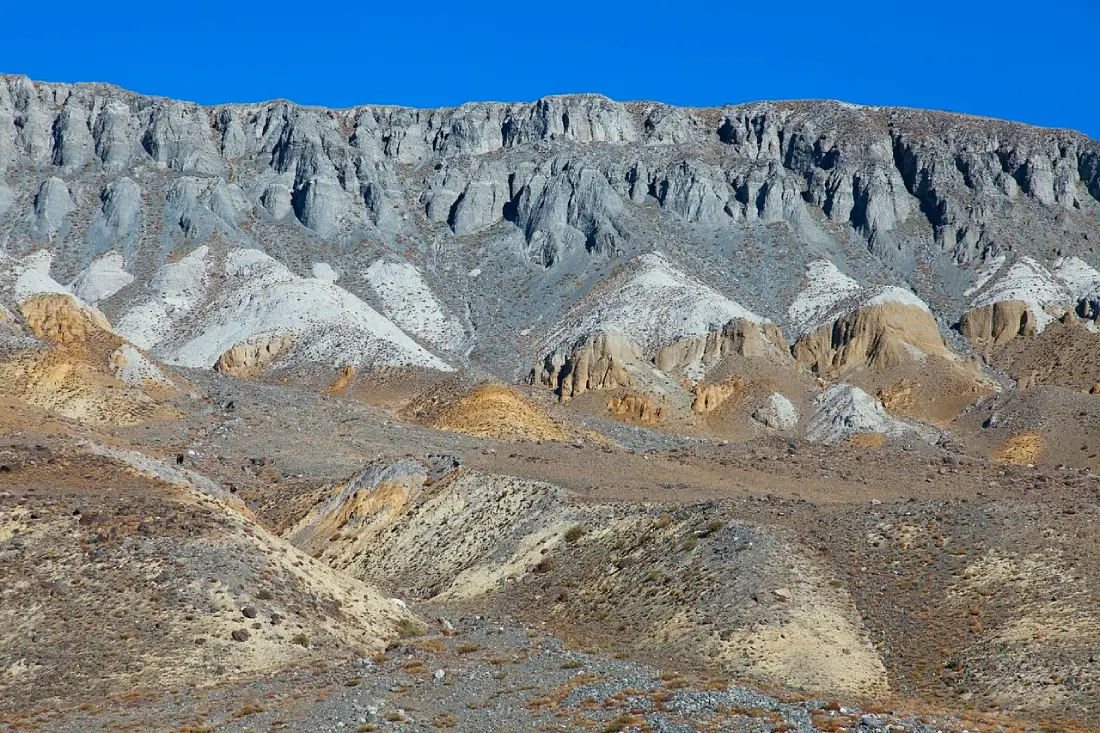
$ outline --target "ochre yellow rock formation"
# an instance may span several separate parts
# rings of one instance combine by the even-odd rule
[[[667,418],[667,408],[654,403],[652,395],[632,392],[614,398],[607,403],[607,408],[612,415],[645,425],[655,425],[664,422]]]
[[[346,365],[340,368],[336,377],[325,390],[325,394],[331,396],[339,396],[344,394],[355,378],[356,372],[356,368],[350,365]]]
[[[730,378],[718,383],[699,382],[692,390],[695,396],[691,406],[692,410],[697,413],[703,414],[715,411],[736,394],[745,393],[745,381],[740,378]]]
[[[945,345],[935,320],[929,312],[917,306],[899,302],[888,302],[859,308],[801,337],[794,345],[793,353],[799,363],[830,379],[838,379],[862,367],[868,367],[875,370],[893,367],[913,358],[914,352],[931,356],[950,358],[950,354]]]
[[[658,351],[653,363],[664,372],[673,373],[695,363],[701,363],[708,366],[731,354],[748,357],[772,357],[787,358],[789,348],[779,327],[770,323],[760,325],[740,319],[731,321],[720,331],[712,332],[703,336],[681,340]]]
[[[110,326],[106,318],[96,309],[79,305],[71,296],[51,293],[34,296],[23,303],[20,307],[20,311],[27,325],[37,338],[59,345],[82,345],[87,344],[91,336],[98,332],[110,332]]]
[[[112,331],[106,318],[97,310],[84,306],[67,294],[37,294],[19,307],[25,323],[38,339],[49,343],[48,347],[23,350],[0,364],[0,391],[35,406],[68,418],[95,424],[132,424],[149,419],[171,417],[176,414],[163,408],[148,394],[117,379],[111,370],[120,366],[118,355],[123,347],[135,348]]]
[[[1030,430],[1014,435],[994,451],[993,458],[1006,463],[1022,465],[1036,462],[1042,457],[1046,443],[1038,430]]]
[[[293,336],[289,334],[270,334],[249,339],[233,346],[219,357],[214,366],[216,371],[243,379],[253,379],[259,377],[266,366],[276,359],[293,345]]]
[[[1035,319],[1027,304],[1021,301],[1007,300],[972,309],[964,314],[960,322],[960,331],[972,344],[983,346],[999,346],[1019,337],[1032,337],[1036,335]]]
[[[511,440],[566,440],[570,436],[562,427],[514,388],[498,384],[487,384],[477,388],[446,406],[428,423],[433,427],[477,436]]]
[[[883,388],[878,391],[878,396],[887,410],[897,414],[912,414],[917,408],[920,385],[908,379],[904,379],[896,383]]]

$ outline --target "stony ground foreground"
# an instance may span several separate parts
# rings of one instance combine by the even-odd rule
[[[191,375],[210,397],[179,402],[186,418],[101,432],[70,420],[31,419],[26,407],[10,405],[0,481],[7,533],[3,538],[6,610],[16,620],[35,608],[38,623],[7,626],[6,654],[48,673],[26,686],[9,672],[6,728],[88,729],[365,730],[392,728],[742,730],[1064,730],[1089,728],[1100,671],[1096,649],[1095,497],[1100,481],[1086,470],[1005,465],[952,448],[826,447],[780,440],[728,445],[631,427],[613,432],[618,441],[503,441],[417,427],[363,403],[199,373]],[[363,467],[394,465],[405,454],[430,477],[406,508],[361,531],[375,546],[401,548],[372,562],[353,561],[358,544],[324,534],[287,563],[282,539]],[[348,611],[346,596],[367,591],[303,583],[308,563],[332,565],[350,585],[362,580],[408,602],[416,620],[387,622]],[[169,468],[211,478],[224,494],[212,496],[87,450],[92,439],[145,452]],[[432,507],[461,489],[467,509],[432,525]],[[522,495],[530,487],[557,487],[537,503],[498,504],[498,491]],[[544,553],[525,555],[529,537],[554,537]],[[241,539],[267,535],[256,561]],[[487,534],[483,550],[463,539]]]

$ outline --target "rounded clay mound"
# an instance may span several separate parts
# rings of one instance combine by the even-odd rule
[[[499,384],[487,384],[478,387],[443,408],[429,423],[433,427],[477,436],[509,440],[566,440],[570,436],[558,423],[514,388]]]

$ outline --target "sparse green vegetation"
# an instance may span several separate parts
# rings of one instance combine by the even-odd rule
[[[576,524],[569,528],[564,535],[564,539],[570,544],[575,543],[581,539],[587,532],[587,530],[582,524]]]
[[[398,622],[397,627],[398,634],[403,638],[423,636],[427,631],[424,625],[413,619],[405,618]]]
[[[234,712],[233,718],[238,719],[248,716],[263,712],[265,709],[258,704],[253,702],[247,703],[235,713]]]
[[[621,715],[610,721],[603,729],[604,733],[617,733],[631,727],[638,725],[638,717],[631,715]]]
[[[443,712],[434,717],[431,724],[437,728],[454,728],[458,722],[453,715],[448,712]]]

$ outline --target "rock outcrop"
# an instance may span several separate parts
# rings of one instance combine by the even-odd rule
[[[0,392],[40,408],[75,420],[98,425],[130,425],[150,419],[171,417],[174,413],[158,403],[154,397],[178,391],[172,380],[143,354],[112,331],[110,325],[102,313],[67,294],[46,292],[29,297],[19,306],[23,322],[37,339],[0,362]]]
[[[248,338],[280,330],[297,334],[296,360],[326,367],[412,364],[439,370],[469,362],[509,380],[547,357],[559,373],[575,349],[605,333],[637,346],[644,364],[697,382],[719,361],[724,337],[708,337],[738,319],[757,324],[783,350],[767,324],[777,322],[794,340],[836,318],[831,297],[790,300],[811,263],[827,255],[840,278],[820,269],[839,291],[907,283],[927,299],[940,322],[956,322],[965,311],[1008,300],[1042,302],[1046,295],[1011,296],[999,278],[1030,258],[1059,283],[1059,309],[1029,308],[1036,324],[1071,309],[1094,324],[1100,290],[1094,241],[1100,205],[1100,143],[1075,133],[942,113],[826,102],[767,102],[705,110],[646,103],[621,104],[593,94],[550,97],[531,103],[475,103],[433,111],[374,105],[329,111],[282,101],[206,106],[139,95],[100,84],[50,84],[4,75],[0,79],[0,204],[14,268],[40,252],[53,258],[36,271],[103,311],[135,346],[166,362],[209,369],[225,351]],[[222,266],[241,250],[259,251],[285,268],[276,279],[244,283]],[[597,369],[580,380],[586,389],[621,381],[622,373]],[[824,369],[836,348],[820,339],[812,359]],[[537,331],[518,345],[512,334]]]
[[[1100,272],[1077,257],[1059,258],[1050,270],[1031,257],[1022,257],[1009,268],[1004,269],[1005,258],[1001,257],[989,264],[978,285],[970,291],[975,295],[959,323],[959,331],[976,346],[986,351],[1003,346],[1018,338],[1033,338],[1042,333],[1047,326],[1068,313],[1074,313],[1094,330],[1098,311],[1094,304],[1100,301]]]
[[[934,317],[925,305],[896,287],[865,301],[862,305],[798,339],[792,348],[796,360],[816,373],[831,379],[838,379],[861,368],[876,370],[894,367],[906,360],[920,359],[929,356],[948,359],[953,358],[945,346]]]
[[[722,329],[729,321],[742,320],[757,324],[765,323],[764,319],[683,270],[660,253],[647,253],[631,260],[580,299],[565,313],[559,325],[542,339],[542,351],[547,354],[575,344],[582,339],[603,332],[612,333],[637,345],[645,358],[653,359],[659,350],[681,340],[700,337]]]
[[[485,384],[446,402],[424,421],[431,427],[483,437],[507,440],[567,440],[570,434],[557,422],[513,387],[499,384]]]
[[[960,333],[975,345],[984,346],[999,346],[1020,337],[1031,338],[1037,335],[1036,320],[1029,304],[1018,300],[1004,300],[973,308],[964,314],[959,325]]]
[[[255,378],[260,376],[264,370],[294,345],[294,336],[286,333],[275,333],[256,336],[236,344],[219,356],[213,367],[215,371],[239,378]]]
[[[878,434],[888,437],[906,437],[924,440],[934,440],[936,432],[916,423],[891,416],[886,411],[881,402],[857,387],[844,383],[838,383],[825,390],[814,403],[814,412],[810,417],[806,429],[806,438],[812,441],[831,445],[841,443],[858,434]]]
[[[661,424],[668,419],[668,408],[654,401],[653,395],[647,393],[629,392],[612,398],[607,404],[607,409],[611,415],[627,421],[649,426]]]
[[[85,345],[97,332],[110,332],[111,328],[103,314],[96,310],[77,302],[73,297],[61,294],[39,294],[25,301],[20,306],[20,312],[27,326],[37,338],[62,346],[74,345],[79,346]]]
[[[532,371],[530,381],[557,389],[563,401],[592,390],[628,387],[651,380],[646,374],[655,368],[677,378],[687,376],[697,380],[727,355],[790,359],[780,329],[688,275],[660,255],[652,254],[638,258],[603,282],[566,313],[562,324],[543,339],[543,348],[550,349]]]
[[[1043,456],[1045,445],[1045,441],[1040,431],[1032,430],[1018,433],[1014,435],[994,450],[993,459],[1011,464],[1024,465],[1037,463]]]
[[[731,378],[718,383],[698,382],[693,388],[694,398],[690,408],[697,413],[704,414],[717,410],[733,396],[744,393],[745,387],[745,381],[740,378]]]
[[[888,397],[885,405],[892,413],[944,425],[975,400],[997,388],[982,377],[977,361],[963,357],[949,348],[930,306],[911,291],[897,286],[864,287],[829,262],[819,261],[808,266],[803,287],[789,310],[789,316],[801,331],[791,350],[797,362],[825,380],[844,380],[864,390]]]
[[[790,399],[780,393],[771,393],[764,404],[754,410],[751,416],[753,420],[770,430],[785,432],[795,430],[799,420],[799,414],[797,409]]]
[[[917,216],[947,256],[960,263],[976,262],[995,240],[1015,238],[1004,215],[1021,205],[1074,215],[1100,193],[1097,144],[1078,134],[946,114],[833,103],[756,103],[714,110],[675,109],[664,105],[625,105],[592,94],[549,97],[530,104],[483,103],[433,111],[369,106],[331,112],[282,102],[204,108],[179,101],[146,98],[102,85],[34,84],[24,77],[0,77],[0,118],[11,121],[0,130],[0,166],[55,166],[64,176],[95,168],[113,176],[141,163],[185,175],[221,177],[250,161],[261,162],[245,194],[250,208],[280,220],[290,215],[321,237],[355,236],[356,229],[401,230],[403,199],[427,202],[430,217],[458,235],[474,234],[501,220],[521,227],[528,257],[543,266],[554,267],[571,251],[605,254],[626,246],[632,224],[624,206],[649,199],[688,223],[718,227],[737,222],[801,222],[810,206],[835,224],[853,227],[883,260],[911,262],[915,250],[899,228]],[[415,196],[398,195],[397,165],[439,163]],[[624,152],[601,160],[573,156],[572,150],[601,147]],[[542,146],[552,154],[534,162],[508,153]],[[661,152],[679,146],[693,153],[670,162]],[[58,233],[56,218],[41,231]]]
[[[353,383],[357,372],[356,368],[349,365],[345,365],[338,370],[337,375],[325,390],[325,394],[332,396],[339,396],[344,394]]]
[[[618,336],[608,333],[600,333],[586,339],[565,353],[559,351],[547,356],[532,374],[533,381],[556,390],[563,402],[591,390],[613,389],[632,386],[633,382],[627,366],[640,364],[643,360],[638,346]]]
[[[350,536],[379,529],[405,507],[409,500],[420,494],[433,470],[420,462],[406,459],[386,464],[373,464],[346,481],[338,484],[286,533],[289,540],[297,547],[313,555],[329,549],[330,539],[336,532],[342,531]]]
[[[726,324],[718,331],[711,332],[699,337],[683,339],[659,350],[653,360],[658,368],[671,374],[705,374],[708,368],[730,355],[754,358],[764,358],[782,362],[789,360],[789,348],[779,327],[771,323],[755,323],[742,319],[735,319]]]

